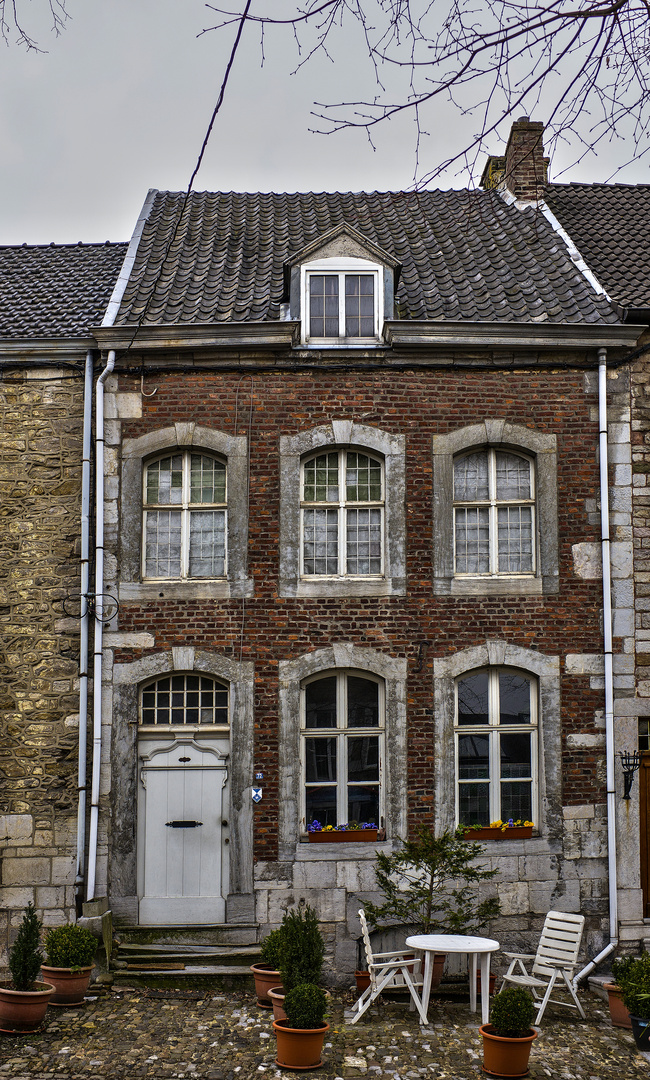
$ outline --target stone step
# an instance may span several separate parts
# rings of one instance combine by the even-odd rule
[[[183,963],[197,965],[207,965],[222,964],[237,965],[254,964],[259,960],[261,949],[260,945],[250,945],[204,946],[198,945],[186,946],[151,944],[145,946],[127,943],[121,943],[117,952],[116,960],[139,966],[167,963]]]
[[[188,965],[181,970],[116,969],[113,973],[115,987],[129,987],[174,990],[200,990],[249,989],[254,994],[254,981],[248,965]]]
[[[121,944],[136,944],[142,946],[158,945],[167,946],[186,946],[197,945],[210,947],[235,944],[235,946],[254,945],[258,942],[259,928],[255,923],[220,924],[185,926],[172,925],[160,926],[126,925],[116,921],[114,925],[115,936]]]

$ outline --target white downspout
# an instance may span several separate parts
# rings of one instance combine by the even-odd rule
[[[85,853],[86,811],[88,684],[89,630],[88,592],[89,588],[90,503],[92,415],[93,365],[92,350],[87,350],[85,366],[83,420],[81,507],[81,535],[80,588],[81,602],[79,670],[80,674],[79,697],[77,849],[75,886],[78,894],[83,892],[85,865]]]
[[[88,869],[86,900],[94,899],[96,879],[102,733],[102,669],[103,623],[104,559],[104,383],[114,368],[116,356],[115,350],[110,350],[106,366],[96,382],[96,473],[95,477],[96,499],[94,652],[93,675],[93,747]]]

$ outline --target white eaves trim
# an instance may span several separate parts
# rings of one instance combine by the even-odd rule
[[[540,211],[546,218],[553,229],[565,243],[570,258],[598,295],[602,295],[612,304],[612,299],[600,283],[582,256],[570,236],[561,225],[544,200],[518,200],[515,195],[506,188],[499,189],[499,194],[508,205],[514,204],[521,210],[531,207]]]
[[[158,190],[150,188],[144,203],[128,247],[127,252],[101,325],[106,326],[113,326],[133,267],[141,236],[153,202]]]

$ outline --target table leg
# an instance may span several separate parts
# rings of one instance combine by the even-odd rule
[[[483,1026],[489,1023],[490,991],[489,980],[490,982],[490,952],[480,954],[481,978],[481,1002],[482,1022]]]
[[[422,1009],[424,1016],[424,1020],[421,1015],[420,1022],[424,1024],[428,1023],[428,1008],[430,993],[431,974],[432,970],[433,953],[427,949],[424,954],[424,967],[423,976],[422,999]]]
[[[477,959],[477,953],[469,953],[468,956],[469,966],[469,982],[470,1004],[470,1011],[476,1012],[476,981]]]

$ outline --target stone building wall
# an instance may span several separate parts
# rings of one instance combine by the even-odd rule
[[[5,366],[0,381],[0,700],[0,850],[0,966],[6,963],[6,947],[27,903],[32,900],[48,926],[74,918],[78,723],[78,620],[66,618],[61,601],[79,590],[80,489],[82,456],[83,372],[71,366],[28,369]]]

